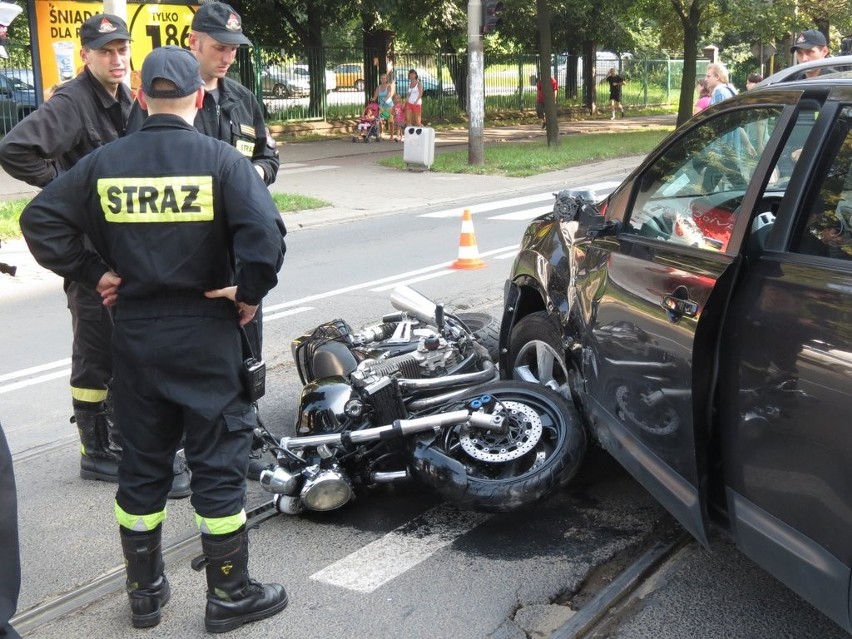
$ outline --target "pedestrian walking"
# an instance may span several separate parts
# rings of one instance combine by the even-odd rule
[[[546,126],[545,97],[542,88],[542,84],[539,79],[536,83],[536,114],[539,119],[542,120],[541,128],[545,130]],[[554,100],[558,90],[558,85],[556,80],[551,77],[550,80],[550,85],[554,98]]]
[[[711,95],[710,91],[708,88],[706,78],[699,78],[696,83],[696,89],[699,96],[694,105],[693,111],[693,115],[706,108],[710,105]]]
[[[711,96],[710,105],[715,104],[725,99],[732,97],[737,94],[736,88],[730,83],[728,71],[725,65],[721,63],[712,63],[707,66],[705,77],[706,84]]]
[[[243,368],[242,328],[251,320],[263,296],[274,286],[283,260],[285,227],[270,195],[248,159],[227,143],[199,134],[192,124],[205,96],[197,60],[184,49],[167,45],[148,54],[141,68],[140,105],[151,113],[139,131],[96,150],[48,185],[22,212],[20,228],[37,262],[59,274],[97,289],[105,305],[116,308],[113,344],[115,411],[125,440],[114,507],[124,555],[132,626],[155,627],[170,596],[161,547],[166,498],[171,480],[171,459],[184,435],[187,460],[192,470],[192,504],[201,533],[202,557],[193,564],[207,573],[206,630],[217,634],[275,614],[287,605],[287,595],[281,584],[261,584],[249,578],[245,502],[245,474],[256,417],[240,375]],[[90,237],[92,249],[83,244],[83,235]]]
[[[614,120],[616,116],[616,109],[620,110],[621,117],[624,117],[624,111],[622,103],[622,88],[626,81],[623,77],[618,74],[615,68],[610,69],[604,81],[609,84],[610,92],[609,97],[611,112],[611,120]]]
[[[130,69],[130,38],[126,24],[120,17],[109,14],[97,14],[84,21],[80,28],[81,58],[85,66],[78,76],[57,88],[51,98],[13,128],[0,143],[0,165],[12,176],[34,186],[45,187],[95,149],[124,135],[132,98],[124,82]],[[121,454],[121,444],[114,424],[108,414],[108,394],[113,371],[110,346],[112,318],[94,287],[67,278],[64,286],[71,315],[73,333],[71,375],[70,379],[73,413],[81,443],[80,475],[83,479],[117,482],[117,469]],[[175,478],[171,496],[176,498],[189,496],[189,478],[181,458],[177,457],[174,464]]]

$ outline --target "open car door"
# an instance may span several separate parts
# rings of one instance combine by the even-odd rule
[[[777,162],[801,92],[792,92],[774,106],[759,102],[714,110],[675,137],[608,199],[606,212],[608,235],[603,233],[585,246],[575,281],[582,336],[582,363],[588,415],[602,443],[702,544],[708,545],[707,486],[708,446],[719,334],[753,215],[773,205],[772,189],[788,180],[794,163]]]

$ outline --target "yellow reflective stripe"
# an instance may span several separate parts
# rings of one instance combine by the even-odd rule
[[[208,518],[200,516],[196,513],[195,517],[197,526],[202,533],[214,535],[222,535],[231,533],[240,529],[247,522],[247,517],[244,509],[234,515],[218,518]]]
[[[147,532],[153,530],[166,520],[167,514],[165,509],[159,512],[145,515],[136,515],[128,513],[122,509],[116,500],[114,506],[115,518],[119,525],[127,529],[139,532]]]
[[[118,178],[102,178],[97,181],[97,188],[103,213],[106,221],[112,223],[153,223],[210,221],[214,220],[213,197],[213,176],[185,176]]]
[[[94,389],[78,388],[71,386],[71,394],[73,399],[80,401],[92,403],[102,402],[106,399],[108,392],[106,389]]]

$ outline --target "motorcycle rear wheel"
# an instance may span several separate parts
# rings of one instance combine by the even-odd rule
[[[434,445],[463,465],[467,474],[467,488],[461,497],[452,488],[437,482],[430,482],[436,490],[462,508],[492,512],[506,512],[527,506],[548,496],[568,483],[580,468],[586,449],[586,434],[575,408],[559,394],[543,386],[513,381],[501,381],[480,386],[464,396],[469,400],[486,394],[498,400],[493,413],[503,414],[510,422],[510,433],[506,435],[477,433],[472,435],[457,427],[449,431]]]
[[[499,337],[500,323],[493,316],[488,313],[482,312],[459,312],[454,314],[458,319],[462,321],[486,349],[493,362],[497,363],[499,355]]]

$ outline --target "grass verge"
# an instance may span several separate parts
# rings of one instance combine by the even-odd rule
[[[587,162],[634,155],[646,155],[674,128],[668,127],[659,129],[625,132],[587,134],[561,137],[559,146],[548,147],[546,142],[524,142],[499,144],[491,143],[484,146],[484,164],[480,166],[468,165],[468,151],[443,152],[435,155],[431,170],[435,172],[493,175],[503,175],[511,177],[526,177],[546,172],[559,170]],[[401,157],[396,156],[379,160],[379,164],[392,168],[405,169],[405,163]]]
[[[21,237],[19,218],[25,206],[30,202],[28,198],[5,201],[0,201],[0,240]],[[320,199],[301,195],[285,193],[271,193],[272,197],[279,211],[286,214],[298,211],[327,207],[330,203]]]

